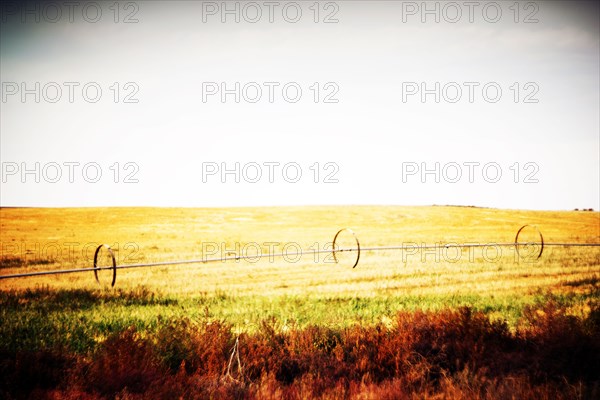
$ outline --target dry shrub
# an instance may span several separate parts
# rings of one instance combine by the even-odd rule
[[[89,362],[84,361],[78,369],[77,374],[76,384],[88,392],[97,393],[103,396],[112,397],[120,393],[140,394],[147,391],[155,385],[163,385],[167,370],[161,365],[159,360],[155,355],[150,341],[141,337],[134,328],[130,328],[120,333],[109,337],[100,347]]]
[[[286,346],[286,336],[275,329],[274,321],[270,320],[261,322],[259,331],[257,335],[241,334],[239,337],[240,346],[239,351],[240,358],[243,365],[244,377],[251,381],[255,381],[259,380],[270,372],[275,374],[278,381],[286,383],[291,383],[294,379],[296,375],[296,363],[289,356]]]
[[[508,366],[504,359],[508,353],[518,348],[518,341],[511,335],[507,324],[501,321],[492,322],[482,312],[474,312],[468,308],[462,308],[458,310],[446,310],[434,313],[415,312],[415,314],[405,313],[398,314],[398,335],[411,338],[412,342],[406,344],[411,347],[413,353],[426,359],[430,366],[428,381],[432,380],[437,381],[443,373],[454,373],[468,368],[472,370],[489,367],[493,361],[494,370],[490,369],[490,373],[504,374],[508,368],[513,369],[519,366],[513,364]]]
[[[197,373],[201,375],[214,377],[222,375],[226,368],[227,356],[234,343],[230,327],[220,322],[214,322],[197,325],[187,319],[171,321],[159,330],[156,335],[155,352],[164,365],[170,369],[173,374],[183,366],[188,374]]]
[[[541,306],[533,307],[527,307],[524,311],[524,319],[518,333],[526,342],[527,346],[523,346],[529,356],[529,369],[535,378],[539,380],[545,380],[549,379],[558,380],[565,378],[571,381],[581,380],[588,381],[600,381],[600,330],[600,308],[593,309],[588,318],[584,319],[569,315],[565,307],[558,305],[554,300],[549,300]]]
[[[555,303],[549,302],[542,307],[526,309],[523,321],[513,333],[504,322],[492,322],[483,314],[466,308],[436,312],[402,312],[397,315],[392,326],[355,326],[340,330],[315,325],[282,333],[274,320],[263,321],[258,332],[234,337],[229,326],[221,323],[194,324],[188,320],[169,321],[154,333],[143,336],[132,327],[109,338],[89,357],[58,353],[19,353],[13,358],[3,356],[0,365],[6,376],[2,393],[6,399],[23,397],[81,399],[109,398],[128,399],[228,398],[295,399],[315,398],[332,399],[390,399],[405,398],[468,399],[539,399],[598,398],[600,394],[600,343],[598,310],[593,310],[586,319],[571,316]],[[22,390],[33,381],[31,389]]]
[[[0,355],[0,398],[39,398],[43,397],[42,393],[54,388],[59,387],[64,378],[64,371],[70,370],[75,362],[75,357],[65,352],[49,350],[42,350],[38,351],[24,351],[13,354],[5,353]]]

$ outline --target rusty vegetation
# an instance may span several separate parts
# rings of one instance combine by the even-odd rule
[[[256,332],[236,335],[230,326],[222,322],[197,323],[187,319],[166,320],[155,332],[146,332],[130,327],[108,337],[92,351],[80,353],[62,348],[3,350],[0,356],[0,398],[90,399],[269,398],[277,399],[334,398],[429,398],[476,399],[599,398],[600,392],[600,308],[593,309],[584,317],[570,316],[565,308],[550,300],[546,304],[527,307],[517,327],[512,330],[504,321],[492,321],[484,313],[464,307],[457,310],[399,312],[390,324],[336,328],[312,326],[284,331],[277,328],[275,320],[264,320]]]

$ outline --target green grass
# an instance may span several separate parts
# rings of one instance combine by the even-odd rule
[[[229,324],[235,332],[256,332],[263,321],[273,321],[278,330],[300,329],[314,325],[340,329],[359,324],[368,326],[390,322],[399,311],[455,309],[466,306],[489,315],[491,319],[506,321],[514,329],[526,307],[546,303],[549,299],[566,308],[576,308],[582,305],[599,305],[600,290],[595,279],[595,289],[591,292],[552,294],[540,292],[518,297],[507,295],[416,295],[384,297],[233,296],[223,293],[182,298],[154,293],[141,286],[133,290],[89,290],[85,289],[55,290],[48,287],[20,292],[0,291],[0,338],[0,348],[6,351],[33,350],[64,348],[77,353],[91,352],[109,336],[132,326],[141,332],[154,332],[169,320],[187,319],[200,323],[217,321]]]

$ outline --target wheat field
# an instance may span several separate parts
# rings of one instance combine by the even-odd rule
[[[113,248],[118,265],[197,259],[244,256],[251,259],[118,270],[115,289],[126,290],[139,288],[182,299],[225,297],[239,306],[241,301],[250,307],[285,298],[313,301],[354,298],[366,301],[407,303],[413,307],[434,308],[451,303],[466,305],[470,302],[495,312],[531,301],[542,293],[589,294],[594,290],[600,270],[600,252],[597,247],[546,247],[540,260],[524,251],[521,259],[513,247],[494,244],[514,242],[516,231],[525,224],[537,225],[546,242],[600,243],[600,215],[596,212],[558,212],[503,210],[467,207],[296,207],[217,209],[142,208],[22,209],[3,208],[1,212],[3,274],[93,266],[93,253],[99,244],[107,243]],[[2,280],[2,290],[22,290],[46,285],[53,289],[108,289],[113,271],[100,271],[98,286],[92,272]],[[338,264],[328,252],[315,254],[311,251],[330,249],[334,234],[341,228],[352,228],[362,248],[405,245],[405,250],[363,251],[358,266],[352,270],[356,252],[337,253]],[[490,244],[486,247],[419,250],[416,246],[455,243]],[[353,236],[343,231],[338,238],[339,248],[356,248]],[[537,233],[531,228],[525,228],[518,241],[540,242]],[[100,253],[100,264],[111,265],[105,250]],[[538,248],[526,250],[534,254]]]

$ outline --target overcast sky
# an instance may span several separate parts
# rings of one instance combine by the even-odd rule
[[[2,165],[1,206],[223,206],[353,204],[429,205],[446,204],[532,209],[600,208],[599,48],[599,14],[597,2],[426,2],[381,1],[287,2],[120,1],[104,2],[3,4],[2,8],[0,154]]]

